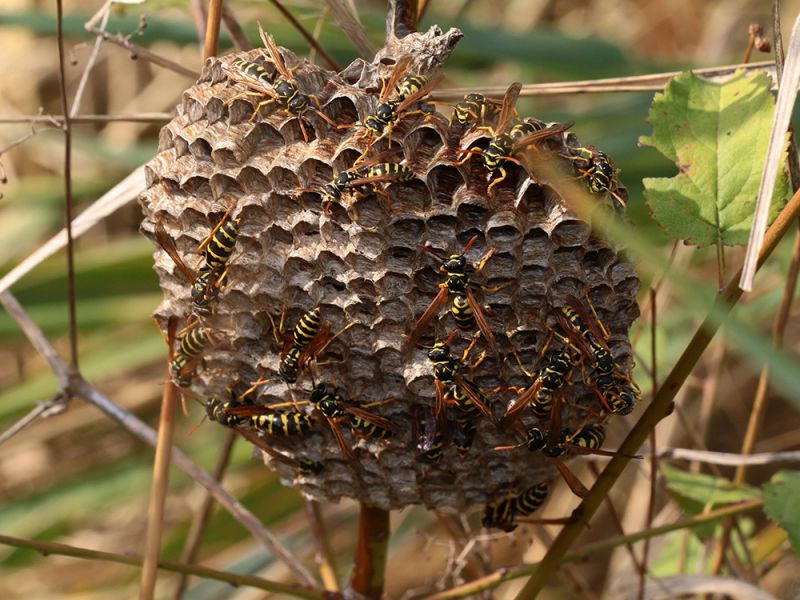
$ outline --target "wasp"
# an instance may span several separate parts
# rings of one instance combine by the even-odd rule
[[[431,80],[419,75],[404,76],[411,62],[411,57],[407,55],[398,60],[388,81],[384,83],[374,113],[366,117],[363,122],[364,131],[361,138],[369,138],[367,146],[362,154],[355,162],[359,163],[377,140],[382,137],[384,133],[388,133],[390,147],[392,129],[403,115],[407,117],[417,114],[428,114],[421,110],[408,112],[407,109],[426,96],[439,81],[438,77]],[[394,91],[397,97],[389,98]]]
[[[456,417],[455,422],[453,423],[451,436],[453,445],[461,456],[465,455],[473,445],[476,432],[476,425],[472,419],[463,417]]]
[[[487,194],[489,198],[493,197],[493,188],[506,179],[507,173],[504,166],[506,162],[521,164],[514,156],[518,151],[525,147],[547,138],[567,131],[575,123],[571,121],[543,127],[537,123],[527,121],[511,126],[514,113],[514,108],[521,89],[521,84],[515,83],[509,87],[504,96],[497,123],[495,127],[483,126],[492,136],[488,146],[485,150],[471,148],[461,151],[467,155],[454,165],[460,165],[466,163],[474,153],[482,154],[484,167],[491,178],[498,171],[500,176],[491,181],[487,189]]]
[[[170,365],[173,382],[180,387],[189,387],[193,374],[188,368],[203,351],[210,340],[203,326],[198,322],[193,322],[188,328],[180,340],[177,351],[173,357]]]
[[[483,393],[478,386],[462,377],[459,372],[462,369],[475,340],[470,345],[465,351],[461,360],[451,355],[449,345],[456,332],[454,332],[444,341],[438,341],[428,350],[428,357],[433,365],[434,378],[436,390],[436,415],[439,422],[443,422],[447,404],[454,404],[461,418],[465,420],[482,415],[494,423],[495,419],[493,414],[487,403]]]
[[[270,86],[273,84],[275,77],[275,72],[269,70],[263,65],[257,62],[249,60],[245,57],[238,57],[231,62],[231,67],[248,77],[263,85]]]
[[[548,495],[551,482],[546,481],[537,484],[516,495],[508,497],[495,505],[487,503],[481,520],[482,526],[487,528],[494,527],[507,532],[515,531],[518,522],[525,520],[517,517],[527,517],[541,507]],[[528,522],[547,523],[565,523],[571,521],[571,518],[562,519],[540,519]]]
[[[386,198],[385,192],[378,191],[376,186],[382,183],[411,181],[416,175],[408,166],[401,163],[389,162],[383,162],[343,171],[336,175],[330,183],[326,184],[322,191],[323,199],[323,208],[329,215],[332,204],[340,202],[343,194],[352,191],[357,191],[361,188],[370,187]]]
[[[292,437],[310,433],[314,428],[313,422],[309,416],[299,411],[275,411],[273,407],[241,403],[231,390],[231,401],[225,402],[214,399],[209,400],[206,407],[206,411],[209,419],[230,427],[248,427],[275,437]]]
[[[286,310],[282,312],[280,321],[277,328],[271,314],[269,318],[272,325],[273,336],[277,344],[282,347],[278,371],[278,375],[288,384],[294,384],[297,380],[299,372],[307,363],[325,350],[330,344],[335,339],[355,323],[350,323],[332,337],[330,333],[330,322],[321,318],[321,311],[319,307],[315,307],[302,315],[290,334],[283,335]]]
[[[607,154],[593,147],[587,148],[583,147],[567,146],[567,154],[561,153],[560,156],[571,160],[574,169],[580,176],[585,178],[590,191],[596,194],[610,194],[614,201],[617,209],[624,209],[627,201],[617,192],[616,171]]]
[[[620,415],[624,416],[630,414],[633,410],[640,396],[640,392],[638,386],[628,377],[614,372],[611,376],[600,376],[596,377],[595,382],[604,410],[611,414]]]
[[[350,427],[353,434],[363,437],[387,440],[396,430],[395,426],[387,419],[364,409],[372,405],[359,406],[345,401],[338,388],[330,388],[324,384],[318,384],[311,391],[309,400],[326,419],[334,437],[347,460],[354,463],[355,455],[338,425],[339,421],[346,421]]]
[[[442,306],[452,297],[452,301],[450,311],[458,328],[466,330],[479,329],[492,353],[498,356],[499,352],[495,337],[486,319],[486,311],[475,298],[472,288],[476,286],[489,293],[496,292],[510,284],[510,282],[491,288],[476,284],[471,279],[471,275],[480,273],[495,252],[494,248],[490,249],[479,262],[477,267],[468,264],[465,256],[479,236],[475,235],[466,244],[460,254],[453,254],[448,257],[444,257],[427,245],[420,246],[422,250],[436,256],[441,262],[439,271],[446,275],[446,280],[439,285],[439,291],[434,299],[414,326],[408,337],[410,343],[415,344],[428,324],[439,312]]]
[[[451,118],[451,128],[455,123],[463,127],[485,126],[490,119],[497,113],[497,105],[500,103],[490,99],[481,94],[475,93],[471,93],[464,96],[463,100],[455,105],[453,111]]]
[[[509,407],[501,420],[501,426],[505,426],[516,419],[525,406],[529,406],[535,418],[542,420],[550,417],[552,410],[555,394],[566,385],[569,380],[569,376],[575,366],[575,358],[569,347],[549,351],[545,356],[545,363],[538,372],[532,373],[526,370],[516,352],[514,353],[520,367],[525,374],[533,380],[533,384],[524,390]]]

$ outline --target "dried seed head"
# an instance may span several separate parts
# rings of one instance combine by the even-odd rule
[[[487,176],[479,155],[456,167],[448,117],[432,112],[405,117],[373,149],[411,167],[416,176],[409,182],[388,185],[388,200],[371,193],[355,201],[355,211],[334,203],[329,214],[322,210],[322,189],[363,152],[362,128],[336,129],[309,110],[306,126],[311,141],[305,142],[297,120],[273,103],[252,114],[268,96],[255,94],[232,75],[230,64],[237,55],[263,62],[263,50],[209,60],[199,82],[186,91],[175,118],[162,129],[158,154],[146,167],[148,187],[140,199],[146,216],[141,229],[151,238],[156,224],[165,227],[190,268],[199,269],[203,260],[194,251],[227,210],[240,217],[240,233],[215,314],[204,321],[218,343],[205,349],[192,390],[206,398],[226,398],[226,385],[240,381],[240,391],[265,375],[271,380],[258,390],[258,403],[289,401],[289,387],[277,378],[280,348],[274,341],[269,317],[277,321],[284,308],[288,332],[304,312],[318,305],[334,332],[350,323],[354,324],[320,355],[313,382],[336,385],[363,402],[393,399],[370,410],[389,419],[397,431],[389,443],[353,437],[345,423],[339,425],[355,451],[357,467],[346,461],[326,422],[318,416],[317,432],[303,437],[264,437],[266,442],[297,465],[315,461],[321,468],[299,468],[265,455],[287,483],[315,498],[333,500],[344,495],[378,507],[396,508],[411,504],[461,509],[491,500],[512,486],[521,491],[551,475],[551,462],[524,449],[498,453],[492,448],[522,441],[509,432],[501,434],[485,417],[478,418],[473,446],[462,456],[455,446],[466,431],[444,436],[443,457],[436,463],[421,458],[416,408],[435,405],[433,369],[426,350],[409,346],[404,337],[439,291],[441,262],[419,247],[426,242],[444,256],[459,253],[469,239],[479,236],[466,257],[473,266],[492,247],[495,253],[475,280],[489,287],[507,284],[496,292],[476,291],[497,340],[500,356],[489,356],[474,370],[461,372],[486,392],[499,416],[513,394],[494,387],[531,385],[512,356],[515,347],[529,370],[542,365],[539,356],[567,296],[588,293],[610,333],[609,345],[618,364],[628,372],[632,363],[627,331],[639,312],[635,297],[639,280],[618,250],[592,235],[590,227],[569,211],[555,189],[529,179],[517,164],[505,163],[508,177],[486,198]],[[283,57],[302,90],[318,99],[324,113],[339,124],[362,122],[375,108],[382,79],[388,79],[395,58],[409,53],[414,59],[413,73],[426,74],[443,63],[461,33],[434,30],[397,39],[370,64],[358,60],[340,75],[310,64],[283,50]],[[158,246],[154,258],[165,296],[155,315],[160,319],[191,314],[190,285]],[[573,370],[563,412],[564,426],[595,420],[600,407],[595,390],[582,381],[580,368]],[[455,326],[448,304],[423,332],[426,343],[444,339]],[[303,371],[294,390],[298,400],[307,399],[313,383],[309,371]],[[486,131],[474,131],[456,140],[462,149],[475,142],[486,145]],[[554,153],[565,152],[565,138],[556,137],[541,144]],[[468,331],[453,341],[453,355],[459,355],[471,339]],[[534,424],[526,410],[524,425]]]

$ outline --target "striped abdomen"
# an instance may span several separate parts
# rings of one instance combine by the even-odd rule
[[[239,218],[231,218],[229,215],[218,228],[212,237],[205,249],[205,255],[207,267],[212,270],[222,270],[233,252],[238,234],[240,221]]]
[[[286,437],[306,434],[312,431],[314,424],[310,417],[304,413],[297,411],[295,412],[278,412],[261,415],[252,415],[249,419],[250,426],[260,431],[268,434],[274,436]]]
[[[457,325],[460,329],[474,329],[476,326],[475,316],[466,296],[460,295],[454,295],[451,307],[451,313]]]
[[[268,86],[272,85],[274,75],[263,66],[255,62],[247,60],[246,58],[241,57],[234,60],[231,65],[246,76]]]
[[[319,331],[322,324],[321,313],[318,306],[302,315],[300,319],[294,328],[292,334],[294,344],[301,349],[305,348],[312,341]]]
[[[379,439],[388,439],[392,436],[392,432],[369,421],[358,416],[350,414],[349,423],[354,434],[368,438]]]

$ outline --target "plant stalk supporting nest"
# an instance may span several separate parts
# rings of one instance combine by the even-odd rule
[[[388,511],[362,504],[360,510],[358,543],[356,551],[354,570],[351,582],[352,589],[366,598],[377,599],[381,597],[384,584],[384,577],[388,545],[390,517]]]

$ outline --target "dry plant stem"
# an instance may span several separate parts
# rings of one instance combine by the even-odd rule
[[[732,505],[666,525],[593,544],[563,558],[564,563],[582,562],[596,555],[605,553],[618,547],[683,529],[687,530],[747,512],[762,506],[763,500],[755,499],[749,501]],[[542,563],[537,563],[514,568],[502,568],[486,576],[463,585],[430,595],[416,596],[428,600],[440,600],[467,597],[486,590],[495,589],[505,582],[527,576],[535,572]]]
[[[575,512],[577,519],[563,528],[551,546],[535,572],[517,596],[520,599],[534,597],[546,584],[570,547],[581,533],[585,524],[593,515],[630,460],[629,456],[636,453],[658,422],[666,416],[675,396],[695,366],[721,325],[719,318],[729,313],[744,292],[737,285],[741,273],[737,272],[725,289],[718,294],[715,305],[716,310],[707,316],[665,380],[651,403],[618,449],[620,453],[611,460]],[[800,213],[800,193],[795,193],[767,231],[757,264],[760,267],[794,223]]]
[[[191,565],[195,562],[206,527],[213,511],[214,501],[213,496],[206,491],[201,505],[194,517],[181,556],[181,562]],[[226,433],[212,476],[217,481],[221,483],[230,461],[231,454],[237,435],[235,431],[229,429]],[[181,599],[188,583],[188,574],[182,574],[178,580],[174,596],[175,600]]]
[[[318,565],[320,576],[326,591],[333,592],[340,592],[340,587],[334,563],[332,559],[333,555],[325,528],[319,503],[304,497],[307,514],[317,549],[316,556],[316,561]]]
[[[223,0],[210,0],[207,22],[203,57],[204,60],[217,55],[222,8]]]
[[[244,51],[252,49],[252,45],[246,35],[243,29],[227,4],[223,4],[222,9],[222,20],[235,45],[238,50]]]
[[[92,27],[89,31],[100,37],[105,41],[115,44],[128,50],[134,59],[140,58],[194,80],[198,79],[200,74],[176,62],[154,53],[142,47],[132,43],[124,36],[120,34],[113,35],[101,29]]]
[[[47,418],[62,413],[66,408],[64,393],[59,393],[52,400],[39,404],[26,415],[16,422],[0,435],[0,446],[4,443],[31,425],[40,418]]]
[[[126,122],[161,122],[166,121],[174,117],[173,113],[161,112],[149,112],[145,113],[136,113],[116,115],[99,115],[95,114],[77,115],[71,118],[71,124],[86,124],[123,121]],[[0,118],[0,124],[11,123],[48,123],[58,128],[63,128],[63,122],[56,117],[48,115],[31,115],[25,116]],[[4,152],[11,148],[4,148]]]
[[[358,542],[356,550],[354,570],[351,581],[351,586],[354,591],[366,598],[373,599],[378,599],[382,596],[389,535],[389,511],[361,504],[360,509]]]
[[[189,2],[190,10],[197,34],[201,46],[205,47],[207,15],[204,0],[190,0]]]
[[[76,302],[74,262],[74,245],[72,233],[72,210],[73,206],[71,173],[72,163],[72,129],[67,98],[65,76],[65,60],[63,30],[63,5],[62,0],[57,0],[57,31],[59,66],[59,82],[63,120],[64,144],[64,198],[67,241],[67,273],[70,340],[70,361],[73,369],[78,369]]]
[[[299,32],[309,44],[327,64],[334,71],[341,71],[341,67],[329,53],[323,49],[318,41],[283,5],[279,0],[271,0],[272,3],[281,13]]]
[[[418,7],[417,26],[421,22],[430,3],[429,0],[418,0]]]
[[[70,394],[92,404],[148,445],[155,447],[157,438],[156,432],[133,414],[118,406],[70,368],[58,355],[40,330],[25,312],[9,291],[0,292],[0,302],[17,322],[36,350],[45,358],[59,381],[61,387]],[[177,467],[208,490],[219,504],[233,516],[237,521],[281,560],[282,560],[298,579],[315,589],[320,587],[310,573],[251,512],[242,505],[210,475],[198,467],[180,450],[172,448],[172,460]]]
[[[659,457],[667,459],[688,460],[714,465],[731,466],[738,466],[742,465],[751,466],[793,463],[800,462],[800,451],[774,452],[747,455],[699,450],[684,448],[664,448],[659,451]]]
[[[370,40],[369,40],[363,27],[357,19],[357,15],[353,14],[347,0],[325,0],[328,6],[347,37],[352,41],[362,58],[369,61],[373,58],[377,50]]]
[[[523,85],[520,96],[528,96],[561,94],[660,91],[662,91],[667,82],[684,71],[674,71],[647,75],[547,83]],[[437,90],[431,97],[435,100],[461,100],[466,93],[478,92],[493,98],[502,98],[507,88],[498,86],[485,86],[474,88],[450,88]],[[774,66],[774,61],[763,61],[754,63],[730,65],[691,70],[696,74],[712,78],[729,75],[740,68],[749,71],[763,69],[769,72],[769,68]]]
[[[780,307],[773,324],[772,335],[772,343],[775,348],[780,348],[783,344],[784,336],[790,313],[800,270],[800,231],[794,241],[791,261],[787,276]],[[756,393],[745,436],[742,445],[740,454],[745,455],[751,454],[761,427],[766,410],[767,400],[767,394],[769,387],[769,370],[765,365],[761,370]],[[745,483],[747,464],[739,464],[734,479],[736,483]]]
[[[285,594],[289,596],[314,600],[320,600],[323,596],[317,592],[263,579],[255,576],[238,574],[213,569],[174,561],[163,560],[158,563],[159,569],[215,580],[226,582],[236,587],[246,586],[273,592]],[[117,563],[138,566],[142,564],[142,558],[138,556],[129,554],[120,554],[93,550],[59,543],[25,539],[8,536],[0,535],[0,544],[21,548],[27,548],[45,555],[55,555]]]
[[[83,72],[73,99],[72,107],[70,113],[70,117],[74,119],[80,108],[82,98],[91,73],[97,60],[102,43],[102,38],[96,38],[89,58]],[[107,25],[110,14],[110,4],[106,4],[101,10],[100,25],[100,30],[105,30]]]
[[[161,535],[164,522],[164,507],[168,491],[170,462],[175,422],[175,413],[177,394],[175,386],[170,382],[171,372],[168,364],[165,374],[165,379],[168,383],[164,385],[154,463],[154,469],[148,513],[143,566],[140,582],[140,600],[151,600],[154,596],[158,564],[160,553]]]

